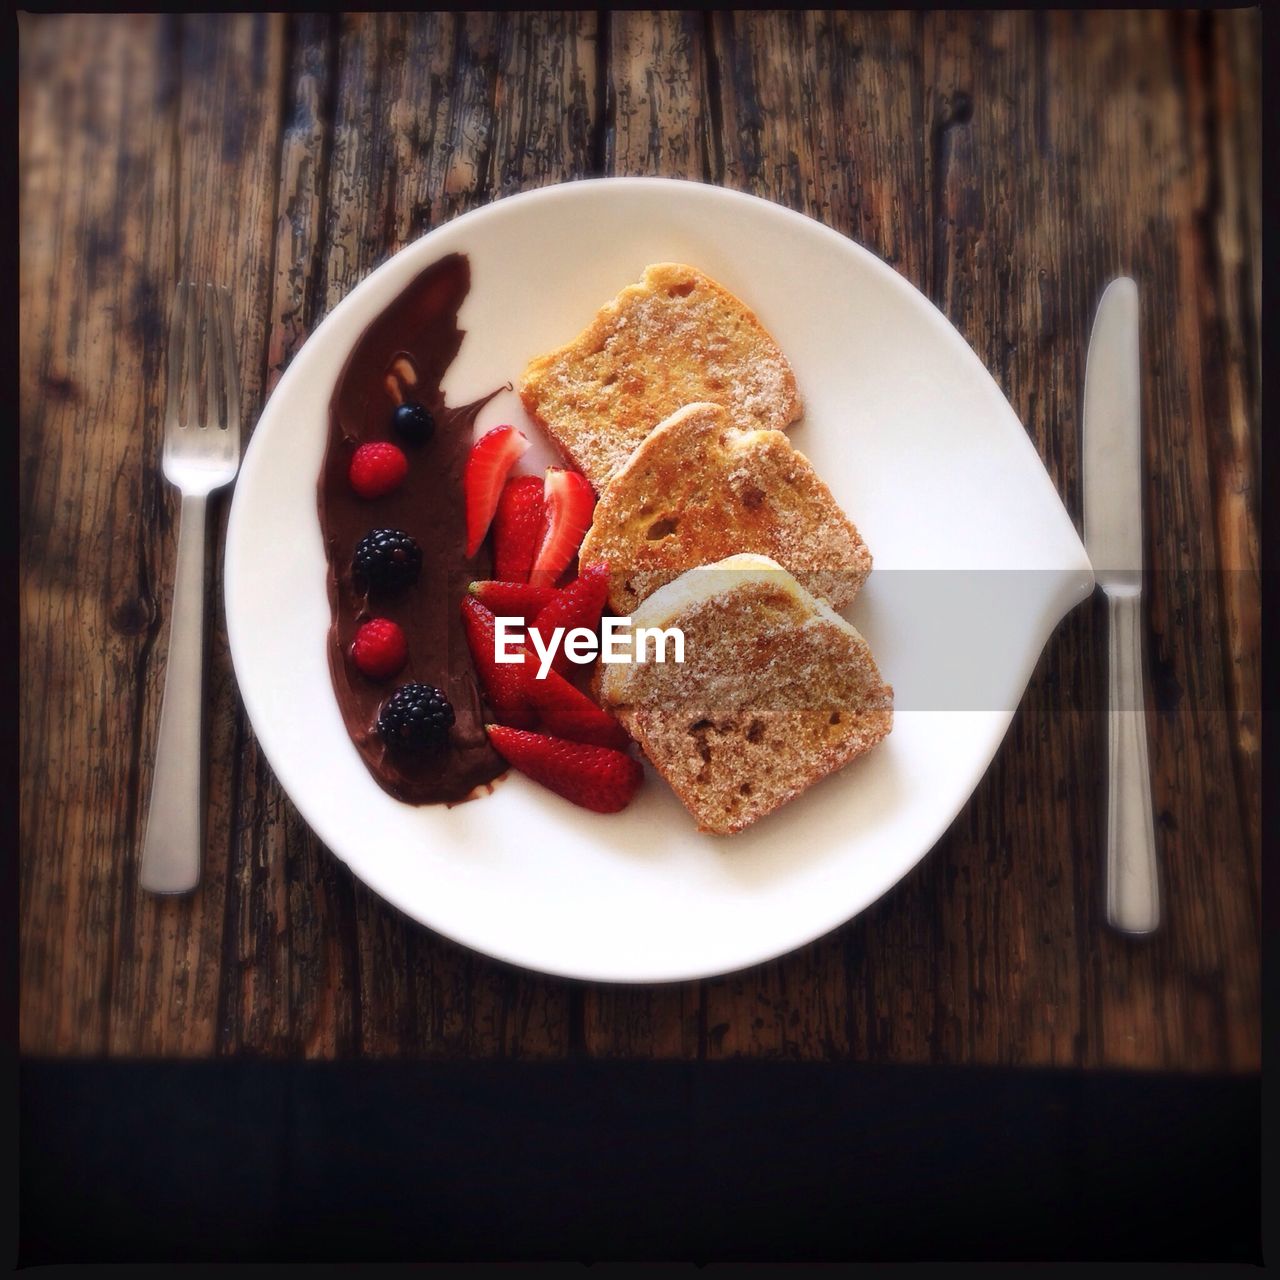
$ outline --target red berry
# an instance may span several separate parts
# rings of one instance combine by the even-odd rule
[[[466,508],[467,558],[473,557],[477,553],[496,511],[504,482],[513,465],[530,446],[529,440],[512,425],[504,425],[491,429],[473,445],[464,468],[463,483]]]
[[[575,741],[625,749],[630,739],[619,722],[552,669],[542,678],[538,678],[536,666],[532,660],[526,665],[526,689],[529,700],[537,714],[539,727],[544,732]]]
[[[408,656],[407,642],[403,631],[399,625],[385,618],[376,618],[362,624],[351,646],[351,657],[358,669],[370,679],[383,680],[395,675],[404,667]]]
[[[487,730],[492,744],[507,761],[529,777],[577,805],[601,813],[618,812],[631,801],[643,778],[643,769],[637,761],[623,752],[606,747],[570,742],[561,738],[489,724]]]
[[[461,603],[464,626],[473,661],[483,689],[500,722],[521,727],[531,727],[535,719],[526,690],[526,672],[527,652],[521,651],[524,662],[497,664],[495,651],[496,631],[494,614],[472,595],[466,595]]]
[[[553,585],[574,557],[587,530],[591,525],[595,499],[594,491],[584,475],[580,473],[550,466],[545,473],[544,500],[547,511],[547,529],[535,557],[529,580],[537,584]]]
[[[572,666],[564,642],[571,630],[582,626],[594,632],[599,625],[608,594],[609,582],[608,565],[603,561],[596,561],[581,570],[577,578],[559,590],[543,609],[535,615],[534,627],[549,645],[555,628],[563,627],[561,642],[552,660],[552,668],[561,674]]]
[[[361,498],[372,499],[384,496],[396,490],[402,484],[408,469],[408,463],[405,455],[396,445],[384,442],[364,443],[356,449],[350,464],[349,477],[352,488]]]
[[[502,491],[493,522],[494,577],[502,581],[523,583],[528,581],[535,555],[544,535],[546,524],[546,510],[543,498],[544,481],[536,476],[521,476],[508,480]]]

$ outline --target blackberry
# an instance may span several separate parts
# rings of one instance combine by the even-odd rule
[[[353,572],[369,588],[385,592],[395,592],[414,584],[419,576],[422,563],[422,551],[416,540],[403,531],[392,529],[375,529],[366,535],[357,546],[353,560]]]
[[[378,721],[378,732],[390,747],[408,751],[416,751],[445,744],[449,730],[455,721],[454,710],[441,689],[425,684],[404,684],[383,704]]]
[[[405,402],[396,407],[392,416],[392,427],[400,437],[411,444],[422,444],[430,440],[434,434],[436,425],[434,417],[425,406],[412,402]]]

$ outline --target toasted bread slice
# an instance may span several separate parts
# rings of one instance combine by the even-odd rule
[[[723,404],[742,428],[782,429],[802,415],[794,374],[778,346],[746,305],[699,270],[678,263],[648,266],[640,283],[628,286],[599,312],[590,326],[569,344],[529,362],[519,388],[524,407],[599,492],[657,424],[683,405],[699,400]]]
[[[604,558],[611,567],[610,603],[615,614],[630,615],[641,601],[686,570],[740,551],[774,558],[812,592],[841,610],[851,603],[871,569],[872,558],[858,532],[809,463],[779,431],[737,429],[725,408],[709,402],[684,406],[655,429],[608,484],[595,509],[593,522],[580,549],[580,563]]]
[[[595,689],[605,706],[613,710],[706,833],[735,834],[803,792],[809,786],[878,744],[891,731],[893,690],[883,681],[863,636],[824,603],[816,599],[771,558],[739,555],[688,572],[650,596],[633,614],[632,644],[639,645],[638,628],[680,628],[684,637],[684,662],[673,662],[672,640],[663,662],[654,661],[654,645],[645,645],[646,662],[602,665]]]

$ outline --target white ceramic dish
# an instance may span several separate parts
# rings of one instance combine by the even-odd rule
[[[709,186],[655,179],[609,179],[557,186],[503,200],[444,225],[397,254],[360,284],[310,337],[276,388],[253,434],[236,489],[226,544],[226,608],[231,649],[244,704],[265,754],[305,820],[362,881],[416,920],[481,952],[533,969],[590,980],[639,982],[695,978],[733,970],[793,950],[856,915],[907,873],[941,837],[990,764],[1045,641],[1066,611],[1093,589],[1089,560],[1031,442],[992,378],[947,320],[910,284],[866,250],[806,217],[752,197]],[[327,675],[325,564],[315,502],[330,393],[349,349],[371,319],[425,266],[451,250],[469,255],[473,286],[460,317],[468,336],[444,386],[454,404],[518,377],[527,359],[574,336],[603,302],[655,260],[689,261],[751,304],[793,361],[807,411],[791,435],[853,517],[876,558],[874,574],[851,611],[897,691],[896,727],[885,744],[736,838],[703,837],[668,788],[654,775],[623,815],[593,816],[512,774],[489,797],[455,807],[409,807],[387,796],[369,776],[345,732]],[[481,415],[478,432],[510,420],[534,435],[515,394],[503,393]],[[552,454],[539,446],[519,468],[538,472]]]

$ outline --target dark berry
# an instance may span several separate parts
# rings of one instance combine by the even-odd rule
[[[416,540],[403,531],[391,529],[375,529],[363,538],[356,549],[353,561],[353,572],[371,589],[387,592],[398,591],[414,584],[418,579],[422,562],[422,551]]]
[[[434,417],[425,406],[412,402],[405,402],[396,407],[393,413],[393,428],[402,439],[413,444],[423,444],[430,440],[434,434],[436,425]]]
[[[440,745],[447,741],[448,732],[455,720],[454,710],[441,690],[426,684],[407,684],[400,687],[383,705],[378,721],[379,734],[388,745],[401,750],[416,751]]]

